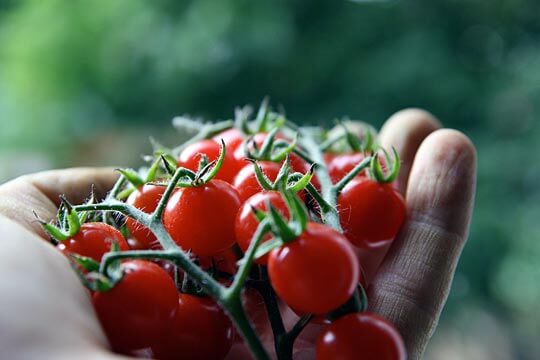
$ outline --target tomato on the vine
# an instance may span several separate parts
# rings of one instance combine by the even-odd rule
[[[213,140],[202,140],[187,146],[180,155],[177,161],[178,166],[186,168],[195,172],[198,170],[200,161],[203,154],[207,157],[209,162],[219,159],[220,149],[220,144]],[[240,166],[238,162],[234,157],[233,153],[227,147],[223,163],[216,176],[215,179],[220,179],[225,181],[231,183],[238,171]]]
[[[177,301],[178,297],[176,287],[173,281],[166,271],[156,264],[148,261],[138,260],[128,260],[121,264],[124,274],[120,281],[109,291],[103,292],[96,292],[93,296],[93,304],[101,324],[113,349],[123,352],[149,347],[165,335],[172,322],[177,309]]]
[[[385,184],[365,178],[355,179],[345,186],[338,198],[338,207],[340,211],[340,221],[346,237],[355,245],[362,248],[375,248],[393,240],[400,229],[405,219],[406,207],[403,197],[393,188],[392,184]]]
[[[226,356],[232,345],[234,337],[234,328],[229,318],[215,301],[210,298],[184,294],[179,294],[177,302],[177,309],[172,326],[164,337],[156,344],[152,348],[155,358],[159,360],[179,359],[208,360],[221,360]]]
[[[82,224],[78,232],[72,237],[60,242],[56,247],[66,255],[75,254],[91,258],[96,261],[100,262],[104,254],[110,251],[113,244],[116,243],[121,251],[130,250],[127,241],[117,229],[105,223],[90,222]]]
[[[227,151],[234,153],[237,147],[241,144],[244,139],[244,137],[241,132],[241,131],[235,128],[231,128],[224,131],[214,136],[212,139],[218,143],[222,140],[224,141]]]
[[[327,157],[327,166],[330,177],[333,183],[336,183],[340,180],[358,165],[361,161],[365,159],[365,155],[360,152],[352,152],[350,153],[338,154]],[[359,176],[365,176],[365,170],[358,175]]]
[[[316,360],[333,360],[337,359],[346,360],[354,360],[358,359],[373,360],[406,360],[406,350],[402,339],[399,333],[391,323],[377,315],[370,313],[352,313],[339,318],[326,328],[317,341],[316,350]]]
[[[267,212],[266,203],[268,201],[275,207],[277,211],[288,219],[290,216],[287,206],[282,196],[279,192],[271,191],[266,191],[257,193],[244,202],[244,203],[238,212],[235,222],[235,230],[237,242],[241,249],[245,252],[248,248],[256,231],[259,224],[252,211],[252,207]],[[268,255],[266,255],[256,260],[257,264],[266,265],[268,260]],[[268,233],[262,241],[267,241],[272,237]]]
[[[146,213],[152,213],[156,208],[166,188],[163,186],[152,185],[150,184],[146,184],[131,193],[126,202],[131,205]],[[132,249],[136,250],[149,249],[157,249],[161,248],[154,234],[146,227],[140,224],[129,216],[126,221],[126,225],[135,241],[130,244]]]
[[[233,183],[235,188],[238,190],[241,201],[244,202],[253,195],[264,190],[259,183],[256,176],[253,164],[249,163],[238,172]],[[280,170],[280,164],[268,161],[260,161],[256,163],[259,165],[262,171],[271,182],[274,182]]]
[[[329,226],[316,223],[308,223],[305,231],[296,239],[270,252],[268,260],[268,272],[272,286],[281,299],[297,311],[304,313],[322,314],[335,309],[347,301],[352,295],[359,281],[359,264],[352,247],[344,236]]]
[[[240,205],[238,193],[229,183],[219,180],[213,180],[200,186],[176,189],[169,200],[163,214],[163,224],[174,241],[185,251],[190,250],[198,256],[212,256],[231,247],[235,242],[234,221]]]

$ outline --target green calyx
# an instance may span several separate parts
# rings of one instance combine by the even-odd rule
[[[34,215],[39,223],[41,224],[45,232],[50,235],[54,242],[60,242],[65,241],[74,236],[79,232],[82,223],[86,220],[88,213],[84,212],[79,214],[74,210],[72,205],[67,200],[64,196],[60,196],[61,204],[59,214],[59,221],[60,226],[56,226],[50,223],[43,221],[34,211]],[[93,195],[87,204],[93,203],[94,198]]]
[[[336,120],[337,124],[335,130],[331,131],[330,135],[320,146],[321,151],[326,152],[328,151],[338,153],[348,152],[349,151],[365,153],[372,153],[379,147],[375,141],[376,135],[373,129],[366,125],[359,125],[355,132],[351,131],[346,123],[346,119],[342,120]]]
[[[257,181],[262,188],[269,191],[276,191],[282,188],[297,193],[306,188],[310,182],[314,174],[315,164],[313,164],[305,174],[297,173],[290,174],[292,169],[288,155],[283,162],[277,175],[275,181],[272,182],[264,173],[262,169],[255,160],[247,159],[253,163],[254,171]]]
[[[70,254],[69,256],[73,268],[85,286],[91,290],[97,292],[106,292],[111,290],[123,277],[123,272],[120,261],[116,261],[109,264],[106,269],[103,270],[100,263],[91,258],[75,254]],[[118,243],[114,242],[111,247],[110,253],[119,252],[120,250]]]
[[[376,154],[372,156],[370,164],[369,173],[371,177],[375,180],[380,183],[390,183],[396,180],[399,174],[400,166],[400,159],[398,154],[396,150],[392,147],[393,156],[391,157],[385,149],[381,149],[384,155],[385,163],[386,170],[384,169],[379,156]]]
[[[255,259],[263,256],[272,250],[295,240],[304,232],[309,220],[309,215],[306,207],[296,193],[282,187],[279,191],[286,203],[290,214],[290,220],[287,220],[268,200],[265,205],[267,212],[264,212],[258,209],[252,208],[254,214],[258,221],[268,221],[273,239],[262,244],[256,251]]]
[[[292,141],[290,142],[283,139],[276,139],[276,135],[281,128],[275,127],[270,132],[263,142],[260,147],[256,143],[252,137],[248,138],[243,144],[243,148],[245,156],[248,160],[254,160],[278,162],[282,161],[297,148],[298,137],[298,133],[294,132]]]
[[[161,156],[161,160],[170,177],[176,177],[178,181],[175,181],[175,187],[196,187],[201,186],[211,181],[217,174],[223,165],[226,153],[226,147],[224,141],[221,139],[220,148],[220,153],[218,159],[208,162],[208,158],[206,156],[202,156],[198,171],[194,172],[189,169],[181,167],[177,167],[176,162],[173,157],[162,154]],[[167,185],[162,183],[157,183],[153,185]]]

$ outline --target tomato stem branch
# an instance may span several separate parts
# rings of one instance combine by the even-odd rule
[[[312,159],[317,164],[315,171],[321,187],[321,196],[324,202],[321,202],[321,218],[325,224],[332,227],[341,233],[342,231],[336,206],[337,202],[337,192],[334,187],[331,180],[326,166],[324,161],[323,154],[316,142],[308,133],[303,136],[304,147],[308,150],[308,157]],[[317,200],[318,196],[314,199]]]
[[[359,163],[349,172],[338,182],[333,186],[334,190],[336,193],[338,195],[348,183],[352,180],[363,170],[370,166],[371,160],[372,162],[372,157],[366,157]]]
[[[255,359],[260,360],[268,360],[270,359],[259,338],[252,327],[250,322],[246,315],[239,296],[236,296],[228,298],[227,297],[218,299],[220,303],[230,315],[248,346]]]
[[[269,230],[270,226],[267,220],[263,220],[259,225],[254,235],[249,247],[242,260],[240,266],[232,284],[227,291],[226,296],[233,297],[239,297],[242,289],[248,276],[252,266],[255,259],[255,255],[256,251],[260,244],[263,238]]]

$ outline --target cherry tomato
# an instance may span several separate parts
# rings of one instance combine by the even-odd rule
[[[177,359],[208,360],[221,360],[226,356],[232,346],[234,335],[234,328],[230,320],[221,308],[211,298],[201,297],[185,294],[179,294],[176,315],[171,329],[162,341],[152,347],[156,359],[161,360]]]
[[[122,352],[145,348],[153,344],[163,336],[172,322],[177,309],[178,296],[174,282],[166,272],[158,265],[148,261],[138,260],[129,260],[121,264],[124,274],[121,280],[116,284],[112,290],[105,292],[96,292],[93,297],[93,304],[102,326],[113,349]]]
[[[159,186],[148,184],[146,184],[131,193],[126,202],[131,205],[146,213],[152,213],[156,208],[165,190],[165,186]],[[138,250],[147,249],[160,249],[161,247],[154,234],[146,227],[140,224],[133,219],[128,217],[126,221],[126,225],[132,236],[136,241],[131,244],[132,249]]]
[[[406,360],[406,351],[402,338],[393,325],[384,319],[372,313],[351,313],[340,318],[327,327],[318,339],[316,347],[316,360],[333,360],[337,359],[344,360]]]
[[[338,207],[340,211],[340,221],[346,237],[355,245],[362,248],[375,248],[392,241],[397,234],[405,219],[406,207],[402,196],[394,190],[392,184],[382,184],[366,178],[360,178],[352,181],[345,187],[338,198]]]
[[[243,135],[239,130],[235,128],[231,128],[220,133],[211,138],[219,144],[222,138],[224,142],[227,150],[233,154],[237,147],[241,144],[244,139]]]
[[[177,161],[178,166],[186,168],[196,172],[198,169],[200,160],[202,155],[206,155],[209,161],[210,162],[218,159],[220,151],[220,147],[219,143],[213,140],[204,140],[188,145],[182,152]],[[240,165],[239,164],[230,150],[226,148],[226,155],[223,163],[215,178],[216,179],[220,179],[230,183],[232,182],[239,169]]]
[[[238,173],[233,182],[234,186],[238,191],[242,202],[246,201],[248,198],[257,193],[264,190],[259,183],[255,174],[254,165],[248,162]],[[266,161],[259,161],[258,164],[268,179],[272,182],[274,182],[279,172],[281,165],[277,163]]]
[[[208,183],[195,187],[176,189],[169,200],[163,215],[163,224],[173,239],[182,249],[187,250],[191,249],[197,256],[212,256],[231,247],[236,241],[234,230],[234,221],[240,205],[239,193],[229,184],[220,180],[213,180]]]
[[[248,248],[259,224],[252,211],[251,206],[266,212],[266,201],[269,201],[275,207],[277,211],[288,219],[290,218],[289,211],[285,202],[279,192],[269,191],[255,194],[246,201],[244,203],[238,212],[235,223],[235,230],[237,242],[241,249],[245,252]],[[257,264],[266,265],[268,260],[268,255],[266,255],[256,260]],[[264,241],[270,240],[272,234],[267,234],[263,240]]]
[[[128,243],[119,231],[113,227],[104,223],[91,222],[82,224],[77,234],[72,237],[61,242],[57,245],[58,249],[66,255],[75,254],[91,258],[96,261],[100,262],[104,254],[110,251],[113,243],[117,243],[121,251],[129,250]]]
[[[323,314],[335,309],[347,301],[353,293],[359,280],[359,264],[352,247],[343,235],[328,226],[316,223],[308,223],[305,232],[293,241],[270,252],[268,260],[268,272],[272,286],[281,299],[285,301],[291,308],[303,313]]]
[[[340,154],[328,156],[329,160],[327,163],[328,171],[331,179],[333,183],[337,183],[340,180],[353,169],[357,165],[365,158],[365,154],[358,152],[352,152],[350,153]],[[358,175],[359,176],[365,176],[365,170]]]

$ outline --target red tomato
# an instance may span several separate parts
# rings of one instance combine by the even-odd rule
[[[284,200],[279,192],[269,191],[267,192],[261,192],[254,195],[244,202],[241,208],[238,212],[235,223],[235,230],[237,242],[241,249],[245,252],[248,248],[259,224],[253,213],[251,208],[252,206],[263,211],[267,211],[266,204],[267,199],[275,207],[277,211],[288,219],[290,218],[289,210]],[[266,255],[256,260],[257,264],[266,265],[268,260],[268,255]],[[270,240],[272,234],[268,233],[263,240],[264,241]]]
[[[187,250],[191,249],[198,256],[212,256],[231,247],[235,242],[234,223],[240,204],[238,193],[230,184],[220,180],[213,180],[208,183],[195,187],[176,189],[169,200],[163,215],[163,224],[173,239],[182,249]]]
[[[207,297],[199,297],[181,293],[178,298],[176,315],[171,329],[162,341],[152,347],[156,359],[163,360],[173,359],[212,360],[221,360],[226,356],[232,346],[234,335],[234,328],[230,320],[224,312],[215,301]]]
[[[166,188],[163,186],[159,186],[146,184],[134,191],[128,198],[126,202],[131,205],[146,213],[152,213],[156,208]],[[151,249],[160,249],[161,247],[154,234],[149,229],[135,221],[134,219],[127,217],[126,224],[128,229],[133,237],[136,241],[131,246],[134,250]]]
[[[182,152],[177,161],[178,166],[186,168],[196,172],[198,169],[200,160],[202,155],[206,155],[209,161],[210,162],[218,159],[220,151],[220,144],[213,140],[204,140],[188,145]],[[239,169],[240,165],[235,159],[231,150],[227,149],[224,161],[221,168],[215,178],[223,180],[232,183],[233,180]]]
[[[96,261],[100,262],[104,254],[110,251],[113,243],[117,243],[120,249],[124,251],[129,249],[128,243],[119,231],[113,227],[104,223],[91,222],[82,224],[77,234],[72,237],[61,242],[56,247],[66,255],[75,254],[91,258]]]
[[[123,277],[112,290],[105,292],[96,292],[93,297],[93,304],[102,326],[113,349],[123,352],[144,348],[153,344],[163,336],[172,322],[177,309],[177,291],[174,283],[168,274],[158,265],[148,261],[138,260],[130,260],[122,263]]]
[[[302,313],[322,314],[335,309],[347,301],[353,293],[359,280],[359,264],[352,247],[343,235],[328,226],[316,223],[308,223],[305,232],[292,242],[270,252],[268,260],[268,271],[272,286],[281,299],[291,307]]]
[[[348,153],[328,156],[329,160],[327,163],[328,171],[331,179],[333,183],[337,183],[340,180],[365,158],[365,154],[357,152],[351,152],[353,153]],[[365,176],[365,170],[358,175],[359,176]]]
[[[220,144],[222,138],[224,142],[228,152],[233,153],[236,149],[242,142],[245,139],[239,129],[232,128],[222,132],[219,134],[215,135],[212,139]]]
[[[351,181],[343,190],[338,198],[338,207],[340,211],[340,221],[346,237],[355,245],[362,248],[376,248],[387,242],[392,241],[397,234],[405,219],[406,207],[402,196],[394,190],[392,184],[381,184],[373,180],[362,178]]]
[[[235,178],[233,183],[235,188],[239,191],[240,199],[243,202],[253,195],[264,190],[260,185],[255,174],[254,165],[248,162],[238,173]],[[281,165],[277,163],[266,161],[259,161],[258,164],[268,179],[272,182],[274,182],[279,172]]]
[[[406,360],[406,350],[401,336],[394,326],[384,319],[372,313],[351,313],[340,318],[326,328],[317,341],[316,352],[316,360],[355,360],[359,359],[366,360]]]

